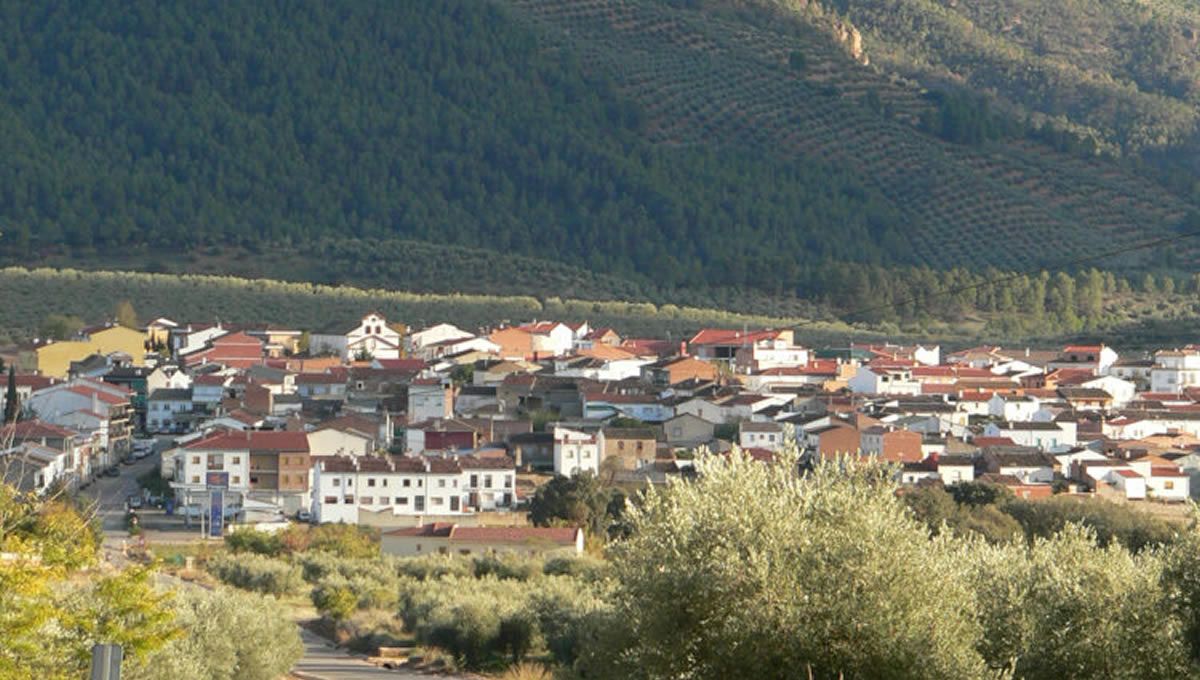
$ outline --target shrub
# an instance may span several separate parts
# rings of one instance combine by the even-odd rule
[[[225,538],[226,546],[235,553],[242,553],[246,552],[269,556],[278,556],[281,551],[278,535],[253,529],[242,528],[229,533]]]
[[[502,675],[500,676],[500,680],[553,680],[553,674],[544,666],[534,663],[522,662],[511,667]]]
[[[246,553],[231,555],[220,555],[209,560],[206,566],[209,572],[223,582],[244,589],[277,596],[299,592],[304,583],[302,573],[299,567],[280,560],[259,555]]]
[[[473,563],[473,572],[476,578],[481,578],[487,576],[495,576],[501,579],[511,579],[527,581],[541,574],[543,570],[543,562],[537,558],[520,556],[512,553],[499,554],[491,554],[474,558]]]
[[[198,588],[188,588],[178,591],[172,601],[177,623],[186,632],[146,659],[146,663],[125,667],[127,680],[272,680],[284,676],[301,656],[303,649],[298,630],[285,609],[275,600],[258,595],[229,589],[206,590]]]
[[[311,598],[314,605],[323,616],[337,622],[344,621],[350,617],[358,607],[358,597],[349,587],[330,584],[317,587],[312,591]]]
[[[565,556],[552,558],[546,561],[542,572],[547,575],[567,576],[588,581],[596,581],[608,577],[609,573],[609,564],[603,560],[585,555]]]
[[[473,563],[461,557],[452,555],[429,554],[424,556],[400,559],[396,563],[396,570],[399,575],[416,579],[422,581],[445,578],[450,576],[465,577],[471,576],[474,572]]]
[[[1148,547],[1168,544],[1176,539],[1177,531],[1164,521],[1140,511],[1101,499],[1088,499],[1065,496],[1056,496],[1048,499],[1036,500],[1013,499],[998,506],[1006,513],[1018,521],[1029,539],[1052,537],[1071,524],[1080,524],[1093,530],[1099,544],[1103,547],[1115,541],[1134,552],[1139,552]]]
[[[346,558],[371,558],[380,556],[378,531],[369,527],[341,524],[322,524],[307,529],[309,537],[308,549],[330,553]]]

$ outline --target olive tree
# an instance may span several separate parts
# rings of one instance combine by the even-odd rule
[[[580,661],[590,675],[660,677],[836,678],[841,677],[946,678],[982,677],[988,670],[976,648],[982,629],[973,616],[975,600],[967,579],[964,549],[947,537],[929,538],[927,530],[895,497],[895,487],[878,467],[846,462],[818,464],[808,475],[798,475],[792,454],[773,466],[735,455],[699,457],[697,481],[672,483],[663,491],[649,492],[643,507],[630,509],[632,536],[612,549],[615,584],[613,613],[600,629],[609,642],[603,653],[592,653]]]

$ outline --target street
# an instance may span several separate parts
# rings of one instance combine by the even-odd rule
[[[411,672],[390,670],[374,666],[333,647],[332,643],[302,628],[301,634],[305,649],[304,656],[293,669],[293,675],[302,680],[359,680],[386,679],[399,680],[426,678],[430,676]]]
[[[100,477],[80,492],[82,496],[97,502],[97,514],[101,519],[105,537],[103,548],[109,562],[119,567],[128,564],[122,553],[122,544],[130,538],[125,525],[126,499],[141,492],[138,477],[159,466],[160,454],[156,453],[130,465],[119,465],[120,477]],[[330,642],[300,627],[305,654],[293,669],[293,675],[301,680],[377,680],[386,678],[403,680],[428,677],[420,674],[380,668],[333,646]],[[145,508],[137,512],[146,540],[150,543],[179,543],[200,539],[198,527],[185,529],[181,517],[165,515],[161,509]],[[165,575],[158,582],[169,587],[185,587],[185,582]]]

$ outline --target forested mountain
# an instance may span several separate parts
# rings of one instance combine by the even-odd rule
[[[1003,270],[1055,269],[1072,258],[1173,233],[1195,220],[1191,195],[1130,158],[1148,152],[1170,156],[1194,136],[1193,53],[1186,43],[1189,6],[1161,0],[1151,9],[1062,0],[1075,14],[1052,15],[1014,0],[981,3],[992,10],[922,0],[810,3],[799,0],[440,0],[432,2],[219,3],[79,0],[52,4],[0,1],[0,256],[17,263],[143,253],[156,261],[230,245],[287,253],[330,239],[399,245],[376,251],[406,253],[405,243],[428,242],[529,257],[632,282],[622,297],[652,288],[659,301],[672,290],[735,287],[773,295],[825,295],[856,275],[844,266],[996,267]],[[1169,18],[1175,31],[1162,49],[1123,56],[1115,47],[1094,63],[1087,61],[1088,36],[1058,41],[1063,21],[1099,14],[1089,39],[1136,45]],[[330,248],[322,279],[373,277],[352,248]],[[1189,249],[1173,246],[1112,261],[1120,266],[1189,265]],[[993,74],[1018,70],[1062,75],[1046,87],[1068,102],[1035,99],[1034,89]],[[445,281],[469,279],[470,272],[447,272]],[[1095,96],[1070,95],[1068,82]],[[1017,32],[1003,18],[1024,16]]]

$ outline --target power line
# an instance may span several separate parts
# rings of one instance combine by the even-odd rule
[[[956,294],[976,289],[1008,282],[1030,275],[1031,271],[1018,272],[952,288],[923,296],[912,296],[903,300],[854,308],[842,315],[842,320],[850,321],[854,316],[874,311],[882,310]],[[1186,239],[1200,236],[1200,230],[1195,230],[1149,240],[1096,254],[1068,260],[1056,265],[1056,269],[1063,270],[1115,256],[1159,246]],[[815,320],[810,320],[795,325],[800,328],[822,322]]]

